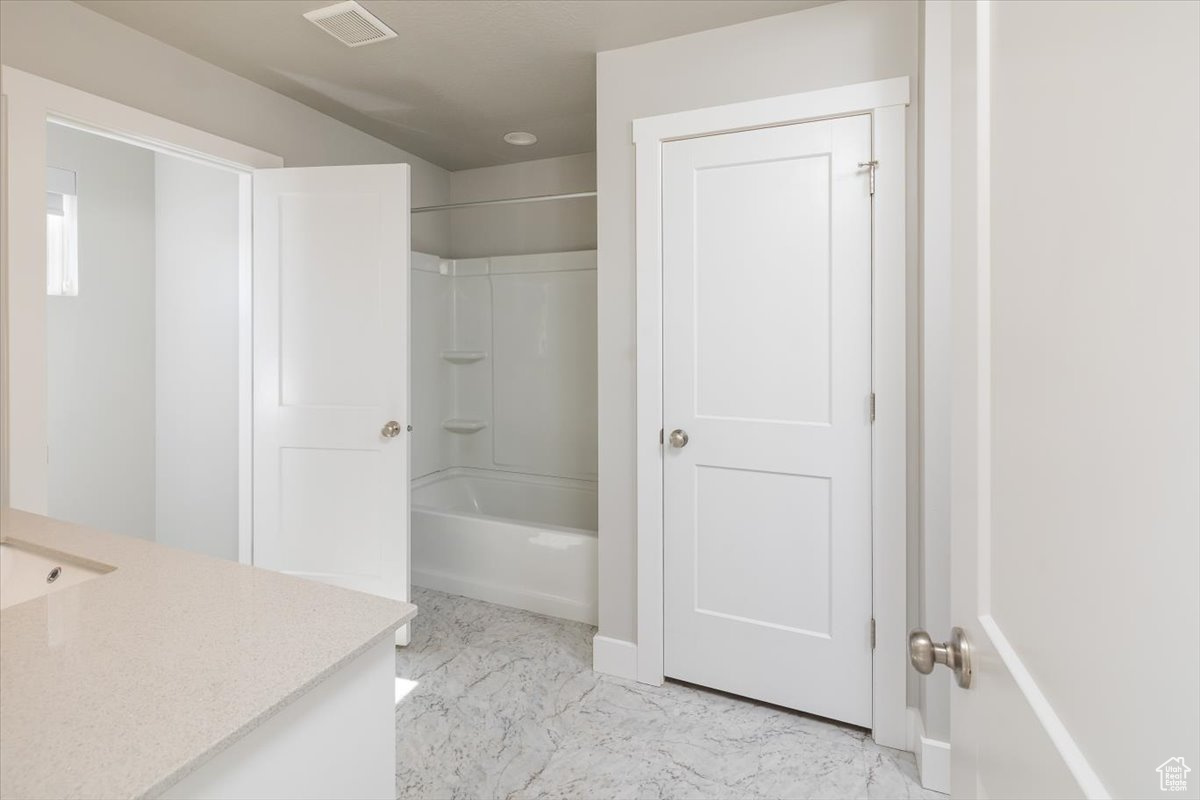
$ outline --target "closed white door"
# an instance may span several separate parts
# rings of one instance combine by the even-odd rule
[[[405,164],[262,170],[254,175],[254,480],[253,560],[256,565],[400,600],[408,600],[408,383],[409,168]]]
[[[871,420],[871,204],[868,172],[858,165],[871,159],[871,119],[866,115],[670,142],[663,145],[664,605],[664,673],[671,677],[865,726],[871,724]]]
[[[952,621],[966,633],[973,666],[970,687],[951,689],[951,795],[957,798],[1197,797],[1200,772],[1200,500],[1200,270],[1200,258],[1196,96],[1200,96],[1200,7],[1193,3],[952,3],[951,10],[953,206]],[[1130,87],[1118,125],[1108,123],[1115,83]],[[1169,170],[1146,164],[1146,143],[1172,156]],[[1053,119],[1029,126],[1053,106]],[[951,632],[929,631],[939,641]]]

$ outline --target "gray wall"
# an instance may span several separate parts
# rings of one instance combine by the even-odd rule
[[[596,201],[593,197],[540,203],[480,207],[446,212],[436,212],[427,216],[448,216],[450,221],[449,252],[440,255],[458,258],[532,254],[596,249]],[[594,152],[455,172],[450,175],[451,203],[587,191],[593,191],[596,186],[596,157]]]
[[[55,125],[47,125],[47,158],[49,165],[77,172],[79,223],[79,295],[47,297],[48,511],[51,516],[127,535],[153,539],[155,528],[155,300],[154,155],[150,151]]]
[[[912,78],[908,133],[909,160],[910,428],[909,578],[911,588],[910,619],[916,619],[916,556],[919,506],[917,460],[917,336],[916,181],[917,2],[908,0],[892,2],[844,2],[600,54],[597,58],[597,136],[598,214],[600,569],[600,633],[619,640],[636,641],[635,328],[634,149],[631,143],[631,121],[641,117],[907,75]]]
[[[306,166],[406,162],[412,166],[414,206],[446,202],[449,194],[449,172],[261,86],[201,60],[67,0],[4,0],[0,5],[0,59],[7,65],[281,156],[287,166]],[[413,225],[413,247],[419,250],[442,253],[447,247],[448,222],[430,214]]]

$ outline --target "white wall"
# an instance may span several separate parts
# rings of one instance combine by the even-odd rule
[[[46,297],[47,418],[48,422],[48,511],[51,516],[122,534],[154,539],[155,523],[155,298],[154,155],[149,151],[53,124],[47,126],[47,163],[76,172],[79,201],[79,295]]]
[[[599,366],[600,632],[604,636],[627,641],[636,640],[635,346],[634,159],[630,123],[640,117],[907,75],[917,82],[917,6],[915,1],[844,2],[620,50],[601,52],[597,58],[597,110]],[[910,361],[910,586],[916,586],[917,511],[917,355],[916,180],[909,185]],[[909,176],[916,174],[916,103],[908,111]],[[910,619],[916,619],[916,591],[910,600]]]
[[[304,166],[404,162],[411,164],[414,206],[448,202],[449,172],[259,85],[228,72],[67,0],[6,0],[0,4],[0,57],[3,63],[283,157],[287,166]],[[449,222],[435,214],[413,219],[413,248],[433,252],[446,252]]]
[[[167,155],[155,154],[156,350],[156,538],[161,543],[228,559],[237,559],[238,529],[238,340],[239,321],[238,268],[238,178],[232,173]]]
[[[484,207],[426,214],[422,216],[448,216],[450,224],[450,248],[444,255],[453,258],[464,258],[557,252],[596,249],[596,198],[582,198],[539,203]],[[596,153],[574,155],[455,172],[450,175],[451,203],[587,191],[593,191],[596,186]]]

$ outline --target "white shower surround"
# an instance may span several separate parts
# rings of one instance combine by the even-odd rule
[[[596,384],[596,252],[587,251],[451,260],[414,252],[412,262],[413,509],[412,518],[412,583],[595,625],[597,615]]]

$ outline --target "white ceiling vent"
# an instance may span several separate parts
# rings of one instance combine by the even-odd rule
[[[355,47],[395,38],[398,34],[353,0],[348,0],[330,6],[305,13],[304,17],[349,47]]]

